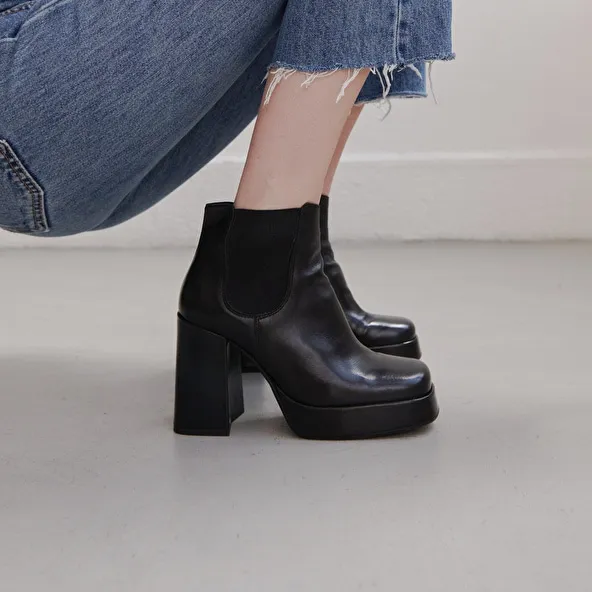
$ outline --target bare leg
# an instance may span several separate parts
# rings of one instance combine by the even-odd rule
[[[352,72],[344,70],[316,79],[308,88],[302,85],[308,75],[299,72],[282,81],[275,89],[268,105],[261,107],[235,203],[239,209],[281,209],[299,207],[307,202],[318,203],[323,189],[323,185],[342,133],[356,99],[368,75],[368,70],[362,70],[348,86],[340,100],[335,101]]]
[[[323,191],[323,195],[329,195],[330,193],[334,178],[342,156],[343,152],[351,134],[363,110],[363,105],[355,105],[352,109],[343,128],[340,138],[324,181]]]

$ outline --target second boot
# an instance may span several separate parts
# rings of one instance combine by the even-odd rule
[[[323,194],[320,204],[320,218],[321,248],[324,265],[324,271],[330,281],[352,329],[359,341],[375,351],[392,355],[414,358],[421,358],[421,352],[414,324],[411,320],[404,317],[383,315],[367,312],[358,304],[349,287],[341,267],[336,261],[329,237],[329,197]]]
[[[393,355],[421,359],[421,351],[414,324],[411,320],[404,317],[383,315],[367,312],[358,304],[349,287],[341,267],[335,258],[329,236],[329,196],[323,195],[320,202],[319,216],[320,222],[321,252],[324,270],[333,288],[354,334],[363,345],[378,352]],[[242,372],[258,372],[257,366],[245,355],[242,362]]]

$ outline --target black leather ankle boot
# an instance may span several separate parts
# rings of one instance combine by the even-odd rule
[[[315,439],[346,439],[384,436],[418,428],[436,420],[438,409],[428,367],[420,361],[384,355],[369,350],[356,339],[323,269],[319,231],[320,208],[310,203],[298,209],[269,211],[238,210],[228,203],[207,205],[199,247],[182,289],[180,301],[175,414],[174,426],[177,433],[197,435],[229,435],[231,422],[243,412],[240,353],[246,353],[256,363],[270,385],[288,424],[298,436]]]
[[[324,263],[324,271],[331,283],[343,310],[354,333],[361,343],[374,350],[388,354],[413,358],[421,358],[421,351],[413,322],[407,318],[372,314],[362,309],[355,299],[348,285],[340,265],[336,262],[329,238],[328,220],[329,216],[329,197],[324,195],[321,199],[320,206],[321,241],[321,250]]]

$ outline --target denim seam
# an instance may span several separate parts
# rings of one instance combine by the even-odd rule
[[[6,16],[16,13],[21,11],[30,9],[33,3],[32,2],[28,2],[28,3],[23,4],[6,10],[2,12],[0,12],[0,18]]]
[[[402,0],[398,0],[397,3],[395,21],[393,25],[394,27],[394,43],[393,52],[395,59],[395,63],[398,64],[401,56],[400,49],[400,29],[402,9]]]
[[[25,200],[19,198],[17,205],[21,215],[23,222],[23,225],[14,226],[11,225],[9,228],[22,233],[24,224],[29,232],[30,230],[31,232],[30,217],[28,213],[25,208]],[[0,159],[5,162],[16,177],[17,173],[8,158],[8,155],[5,154],[4,142],[0,140]],[[3,228],[7,228],[4,225]]]
[[[23,29],[36,21],[40,17],[60,7],[62,4],[71,2],[73,0],[51,0],[34,11],[33,11],[32,15],[28,17],[26,21],[22,25],[19,31]],[[9,38],[9,40],[16,40],[16,38]]]
[[[9,144],[4,140],[0,140],[0,155],[5,161],[13,172],[17,181],[19,181],[25,190],[29,195],[31,202],[31,211],[33,218],[33,222],[34,230],[44,232],[48,231],[48,226],[43,205],[44,193],[42,189],[33,181],[31,176],[24,167],[13,154]],[[27,214],[20,209],[25,217]]]

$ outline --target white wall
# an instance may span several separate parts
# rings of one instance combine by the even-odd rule
[[[335,191],[334,234],[341,238],[458,239],[521,239],[592,238],[592,76],[589,72],[592,62],[592,4],[586,0],[495,0],[456,0],[455,32],[457,62],[434,65],[434,85],[439,105],[431,101],[397,101],[389,118],[381,123],[379,110],[369,107],[350,145]],[[105,232],[44,242],[43,246],[99,245],[126,246],[194,245],[199,228],[203,203],[232,198],[249,138],[242,136],[220,158],[156,208],[121,227]],[[39,240],[0,233],[0,246],[40,245]]]

